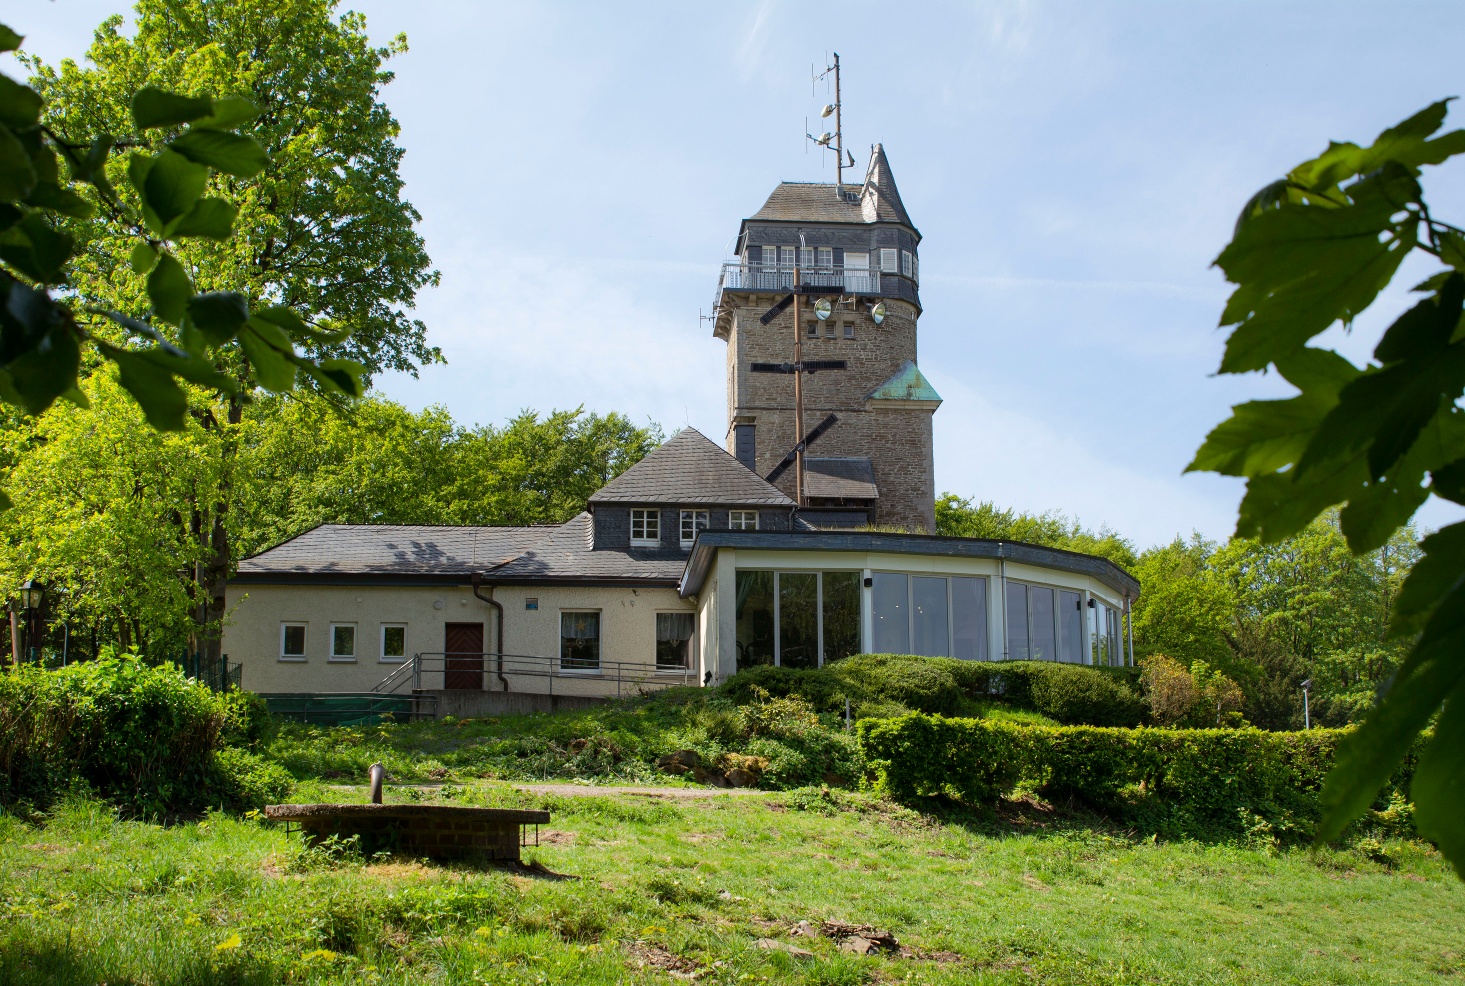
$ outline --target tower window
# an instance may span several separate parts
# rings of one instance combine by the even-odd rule
[[[790,268],[794,267],[795,261],[795,247],[791,246],[778,247],[780,266]]]
[[[833,249],[830,247],[819,247],[817,250],[817,262],[819,267],[823,269],[831,269],[834,263],[833,254]]]
[[[855,339],[855,327],[853,322],[845,322],[843,326],[843,337],[846,339]]]
[[[836,335],[836,324],[831,320],[825,321],[825,336],[829,338],[834,338]]]
[[[709,527],[709,512],[705,510],[681,510],[680,515],[680,543],[683,548],[691,547],[696,538],[698,532],[705,530]]]
[[[907,277],[914,277],[914,255],[909,251],[902,251],[902,266],[901,273]]]
[[[803,268],[812,268],[814,264],[815,251],[814,248],[805,247],[800,249],[800,266]]]
[[[658,546],[660,542],[659,519],[659,511],[652,509],[631,509],[631,545],[636,546]]]
[[[880,271],[894,273],[897,271],[897,260],[898,250],[893,248],[881,248],[879,251]]]
[[[807,337],[814,338],[818,336],[818,321],[811,321],[807,323],[806,330]]]

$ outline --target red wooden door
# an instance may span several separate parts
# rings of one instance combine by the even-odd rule
[[[446,623],[445,628],[445,689],[481,690],[483,682],[483,641],[484,627],[482,623]]]

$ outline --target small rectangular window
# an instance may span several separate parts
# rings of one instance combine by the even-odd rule
[[[836,323],[831,320],[826,320],[825,324],[825,336],[828,338],[833,338],[836,336],[837,328]]]
[[[896,273],[897,269],[897,264],[898,250],[893,248],[883,248],[879,249],[880,270],[884,272]]]
[[[659,511],[654,509],[631,509],[631,545],[636,546],[657,546],[660,542],[659,519]]]
[[[784,246],[779,248],[780,259],[780,267],[791,268],[794,266],[795,256],[795,247],[791,246]]]
[[[846,339],[855,339],[855,325],[851,322],[845,322],[843,326],[843,337]]]
[[[691,547],[696,538],[698,532],[709,528],[709,512],[705,510],[681,510],[680,515],[680,543],[683,548]]]
[[[805,247],[800,249],[800,267],[808,269],[813,267],[815,254],[814,248]]]
[[[381,624],[380,661],[397,662],[405,660],[406,652],[406,632],[407,628],[405,624]]]
[[[818,334],[818,321],[811,321],[807,323],[806,330],[807,337],[816,338]]]
[[[526,597],[525,602],[525,611],[537,611],[539,607],[538,597]]]
[[[600,667],[600,612],[562,612],[561,617],[561,670],[580,671],[598,671]]]
[[[817,250],[817,263],[820,268],[825,269],[831,269],[833,265],[833,249],[830,247],[819,247]]]
[[[732,510],[729,516],[729,527],[733,530],[758,530],[758,511]]]
[[[656,666],[658,671],[683,671],[691,668],[691,656],[694,621],[693,614],[688,612],[656,613]]]
[[[304,660],[306,655],[306,632],[307,628],[305,624],[283,624],[281,630],[281,659],[294,660]]]
[[[902,263],[901,272],[905,277],[913,277],[913,254],[909,251],[902,251],[901,259]]]
[[[332,624],[331,629],[331,660],[354,661],[356,657],[355,650],[355,636],[356,628],[354,624]]]

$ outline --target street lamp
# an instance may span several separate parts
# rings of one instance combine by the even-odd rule
[[[1304,707],[1305,729],[1310,729],[1310,717],[1309,690],[1313,680],[1309,678],[1301,682],[1300,686],[1303,692],[1304,698]]]
[[[27,652],[31,663],[37,663],[39,659],[38,639],[40,635],[37,626],[45,593],[42,585],[32,578],[25,581],[19,588],[19,594],[21,607],[26,616]]]

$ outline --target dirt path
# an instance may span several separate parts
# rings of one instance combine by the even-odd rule
[[[677,799],[698,799],[731,796],[763,796],[769,792],[748,788],[735,789],[644,786],[596,786],[572,784],[532,784],[510,783],[505,786],[528,792],[566,796],[602,796],[618,794],[651,797],[665,797]]]

